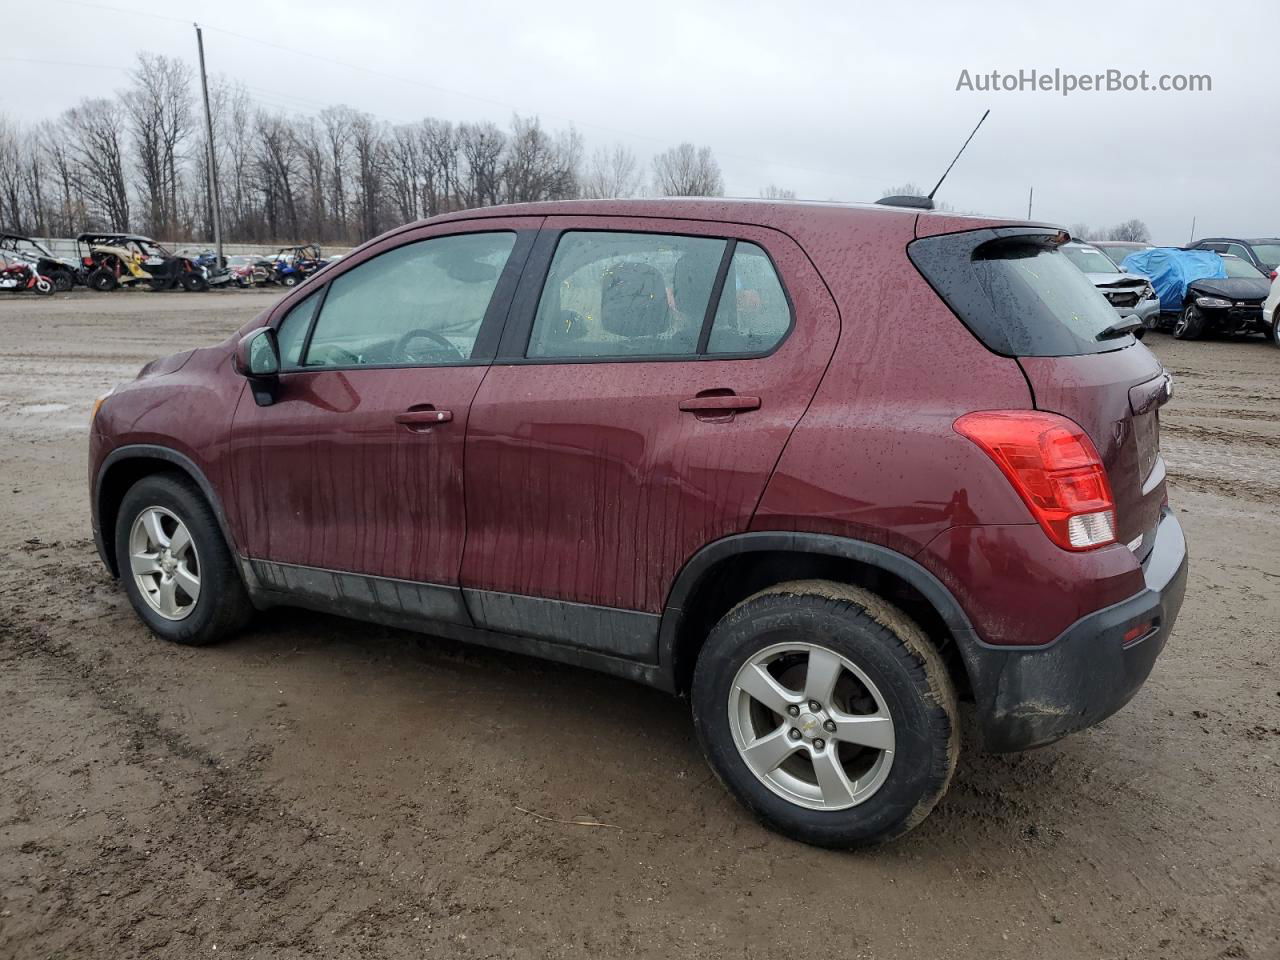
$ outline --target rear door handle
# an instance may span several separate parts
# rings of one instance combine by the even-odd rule
[[[419,407],[414,407],[395,416],[395,422],[414,432],[422,432],[440,424],[451,422],[453,418],[452,412],[448,410],[438,410],[426,404]]]
[[[721,395],[698,396],[680,401],[679,406],[680,411],[699,413],[734,413],[759,409],[761,405],[760,397],[742,396],[731,394]]]

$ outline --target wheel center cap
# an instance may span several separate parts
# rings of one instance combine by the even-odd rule
[[[805,712],[798,718],[797,725],[803,737],[807,739],[813,739],[819,735],[823,728],[823,722],[816,714]]]

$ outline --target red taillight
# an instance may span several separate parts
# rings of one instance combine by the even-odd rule
[[[1269,275],[1269,278],[1274,281],[1277,277],[1279,270],[1272,270]]]
[[[1002,470],[1052,541],[1064,549],[1076,551],[1092,549],[1116,542],[1114,500],[1105,469],[1091,440],[1078,424],[1060,415],[1033,411],[991,411],[966,414],[955,421],[955,430],[981,447]]]

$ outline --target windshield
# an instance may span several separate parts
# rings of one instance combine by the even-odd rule
[[[1235,256],[1228,255],[1222,257],[1226,274],[1230,278],[1246,278],[1263,279],[1263,275],[1250,264]]]
[[[1257,258],[1262,262],[1271,265],[1280,265],[1280,242],[1268,242],[1264,243],[1255,243],[1251,244]]]
[[[1082,271],[1088,273],[1108,273],[1112,274],[1120,272],[1114,262],[1100,251],[1092,247],[1068,244],[1061,248],[1066,257]]]

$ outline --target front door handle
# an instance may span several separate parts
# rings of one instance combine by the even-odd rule
[[[699,413],[721,413],[728,414],[759,409],[761,405],[760,397],[742,396],[731,394],[719,394],[717,395],[701,395],[680,401],[679,406],[680,411]]]
[[[439,410],[428,404],[414,407],[395,416],[395,422],[406,427],[411,432],[424,432],[434,426],[450,422],[454,419],[452,412],[448,410]]]

